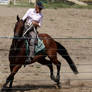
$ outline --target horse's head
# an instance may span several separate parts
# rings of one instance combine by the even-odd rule
[[[17,21],[15,25],[14,32],[14,37],[22,37],[24,26],[24,25],[26,21],[25,19],[23,22],[22,18],[21,20],[17,14]]]
[[[14,32],[14,36],[13,40],[14,38],[13,42],[13,46],[15,47],[12,47],[16,50],[20,44],[19,43],[21,42],[21,38],[23,34],[24,26],[24,25],[26,21],[25,19],[23,22],[23,20],[18,17],[20,16],[17,16],[17,21],[15,25]]]

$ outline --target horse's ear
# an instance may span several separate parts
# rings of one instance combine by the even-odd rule
[[[27,18],[24,20],[24,24],[26,22]]]
[[[21,20],[20,19],[18,14],[17,17],[17,21]]]

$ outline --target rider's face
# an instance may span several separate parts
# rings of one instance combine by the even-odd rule
[[[41,12],[41,8],[40,10],[39,6],[36,5],[35,8],[36,12],[39,13]]]

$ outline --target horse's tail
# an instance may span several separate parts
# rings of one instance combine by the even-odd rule
[[[72,70],[75,74],[78,74],[78,71],[76,66],[69,55],[66,49],[58,42],[56,42],[57,46],[57,50],[60,55],[66,60]]]

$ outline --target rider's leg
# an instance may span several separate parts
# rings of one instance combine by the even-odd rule
[[[37,34],[33,31],[30,32],[31,38],[29,47],[30,51],[30,52],[29,56],[33,58],[35,53],[34,54],[35,48],[35,43]]]
[[[30,63],[33,58],[34,58],[34,56],[35,52],[34,54],[35,46],[35,42],[37,34],[33,31],[32,30],[29,34],[31,38],[29,44],[30,42],[29,46],[30,52],[28,57],[26,61],[24,62],[29,63]]]

